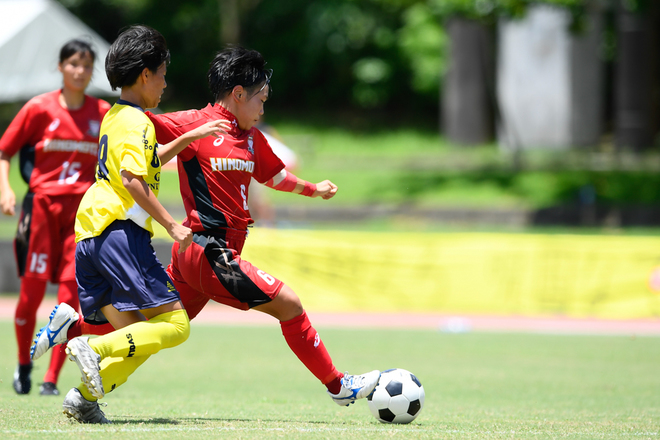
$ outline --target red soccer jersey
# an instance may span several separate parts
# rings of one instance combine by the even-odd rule
[[[29,191],[50,195],[81,194],[94,182],[100,124],[110,106],[107,102],[87,95],[83,107],[76,110],[65,110],[59,103],[60,89],[36,97],[27,102],[13,120],[0,140],[0,150],[11,157],[20,151],[20,169],[23,178],[29,186]]]
[[[177,159],[181,193],[188,220],[184,224],[196,232],[205,230],[210,231],[219,228],[230,228],[245,230],[253,221],[250,215],[248,205],[248,190],[251,178],[263,183],[275,176],[285,166],[274,153],[262,133],[256,128],[245,131],[239,129],[235,116],[219,105],[208,104],[207,108],[157,115],[146,112],[152,120],[156,129],[156,136],[159,143],[167,144],[182,134],[207,122],[219,119],[228,119],[233,125],[228,135],[210,136],[193,142],[178,155]]]

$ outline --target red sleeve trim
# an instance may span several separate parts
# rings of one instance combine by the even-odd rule
[[[298,180],[296,176],[289,172],[285,170],[286,175],[284,179],[275,186],[272,178],[266,182],[266,185],[271,187],[279,191],[287,192],[291,192],[295,189]]]

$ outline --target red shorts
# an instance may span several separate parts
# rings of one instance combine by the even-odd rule
[[[269,302],[277,296],[283,285],[281,281],[254,266],[239,256],[246,238],[246,232],[229,230],[211,234],[195,233],[191,246],[184,253],[178,254],[179,245],[175,242],[172,248],[172,259],[167,271],[179,293],[190,319],[194,318],[210,299],[238,309],[245,310]]]
[[[54,283],[75,280],[75,266],[74,262],[75,248],[75,237],[74,228],[76,212],[83,195],[50,196],[41,194],[28,193],[23,201],[22,210],[14,243],[14,247],[19,276],[25,276],[49,281]]]

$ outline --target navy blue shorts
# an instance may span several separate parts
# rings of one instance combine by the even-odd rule
[[[147,309],[156,307],[179,300],[179,295],[162,265],[158,259],[152,246],[149,232],[129,220],[117,220],[107,227],[100,236],[86,239],[77,243],[75,255],[75,269],[81,308],[85,321],[92,324],[100,324],[108,322],[100,309],[105,306],[111,304],[119,311],[127,311]]]

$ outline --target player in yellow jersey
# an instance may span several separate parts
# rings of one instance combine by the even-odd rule
[[[106,115],[101,126],[96,182],[83,198],[76,219],[76,242],[99,235],[116,220],[130,220],[153,235],[152,218],[131,195],[129,186],[124,186],[124,179],[128,172],[134,176],[141,176],[147,188],[157,197],[159,190],[161,164],[153,126],[141,107],[121,97]],[[173,230],[173,238],[178,241],[181,231]]]
[[[87,337],[73,338],[67,345],[67,354],[80,367],[83,383],[68,392],[63,404],[64,413],[82,423],[110,423],[99,407],[97,400],[120,385],[151,355],[164,348],[174,347],[187,340],[190,330],[188,317],[180,301],[179,295],[151,247],[152,218],[161,224],[183,250],[192,242],[192,230],[177,223],[158,201],[161,163],[165,163],[191,142],[209,135],[229,129],[228,120],[217,120],[203,124],[166,145],[158,146],[152,123],[143,110],[156,107],[166,86],[165,75],[170,56],[164,37],[155,30],[145,26],[133,26],[121,33],[110,49],[106,59],[106,73],[113,89],[121,88],[120,98],[103,119],[99,140],[98,163],[95,182],[85,194],[78,209],[75,226],[76,244],[76,277],[82,312],[86,322],[102,324],[108,322],[117,330],[91,340]]]

